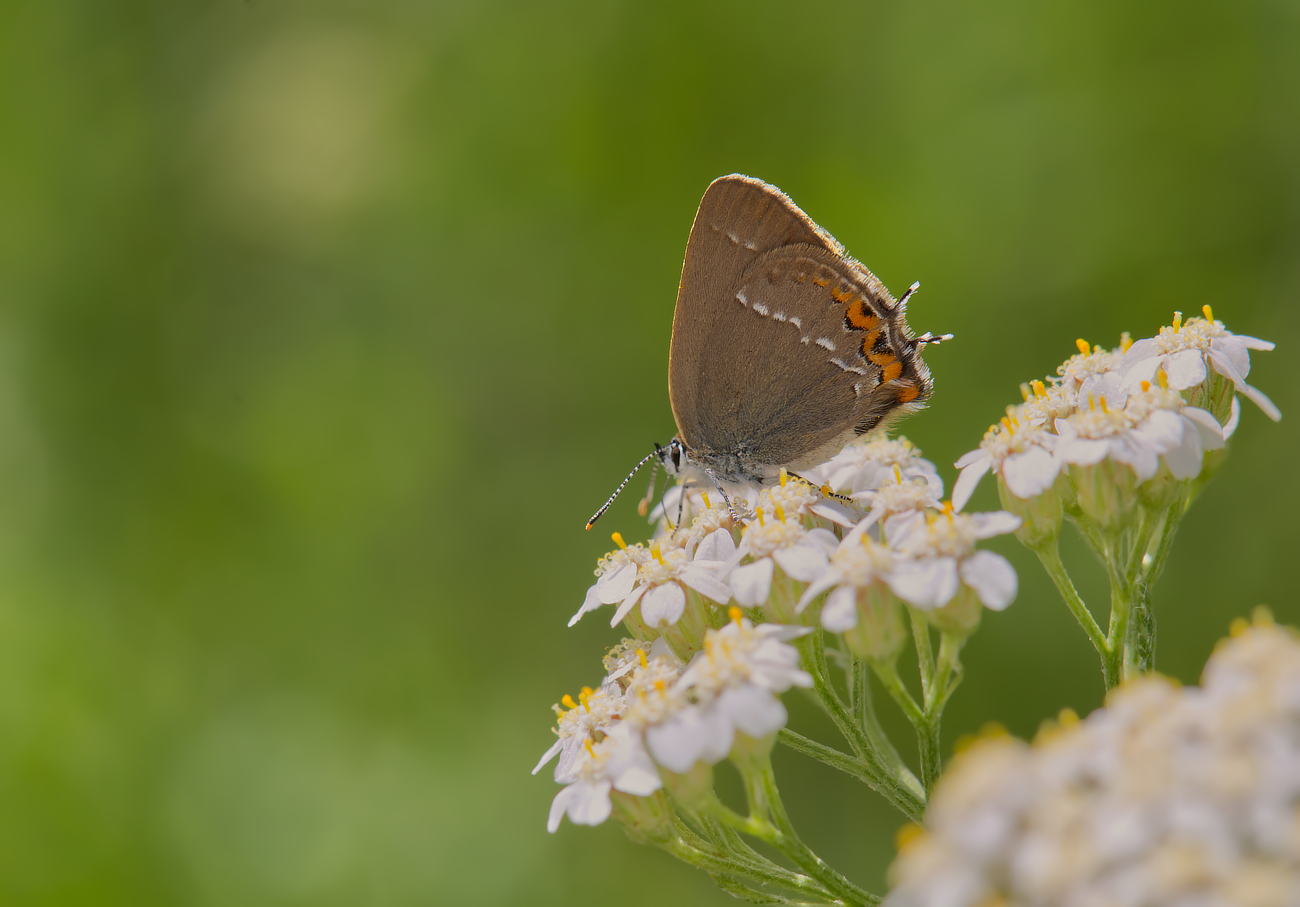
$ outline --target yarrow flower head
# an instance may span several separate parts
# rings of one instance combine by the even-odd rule
[[[899,482],[896,477],[899,473],[904,480],[922,479],[930,486],[935,496],[941,498],[944,492],[944,485],[933,463],[923,458],[921,450],[904,437],[889,438],[880,433],[872,433],[852,442],[833,458],[820,466],[804,473],[811,481],[825,484],[837,493],[854,496],[875,490],[889,482]]]
[[[1019,585],[1013,566],[1002,556],[989,550],[975,550],[977,541],[1012,532],[1020,526],[1021,519],[1006,511],[971,514],[956,513],[949,507],[939,515],[891,520],[885,528],[891,546],[899,551],[900,557],[888,575],[888,585],[899,598],[916,608],[934,612],[952,603],[964,589],[980,603],[994,610],[1002,610],[1014,600]],[[974,628],[970,621],[979,617],[976,610],[964,609],[960,619],[968,630]]]
[[[1105,706],[1081,723],[1070,714],[1030,746],[1005,736],[982,740],[959,755],[940,782],[926,813],[925,829],[904,842],[891,873],[895,887],[884,903],[889,907],[1074,904],[1225,905],[1252,907],[1300,904],[1300,638],[1265,619],[1218,647],[1204,671],[1202,688],[1184,688],[1152,674],[1113,690]]]
[[[1206,384],[1209,374],[1208,367],[1231,382],[1236,391],[1251,399],[1274,421],[1280,420],[1281,413],[1268,397],[1244,381],[1250,370],[1249,350],[1271,351],[1275,346],[1272,342],[1249,336],[1233,334],[1214,318],[1209,305],[1203,307],[1204,318],[1193,317],[1183,321],[1181,312],[1176,312],[1172,325],[1161,328],[1157,336],[1141,340],[1130,346],[1118,368],[1131,388],[1144,381],[1153,383],[1158,369],[1166,373],[1169,386],[1180,391],[1196,390]]]
[[[689,589],[719,604],[726,604],[732,596],[725,580],[735,545],[729,530],[719,528],[701,539],[688,534],[676,533],[655,541],[648,546],[624,544],[620,536],[614,535],[621,548],[605,556],[597,567],[598,580],[588,591],[582,606],[569,622],[570,627],[585,614],[605,604],[619,604],[610,624],[616,626],[640,603],[642,621],[650,627],[677,623],[686,609]]]
[[[773,736],[787,721],[787,712],[776,695],[794,686],[811,687],[813,678],[799,667],[799,652],[787,642],[811,631],[806,628],[773,624],[754,625],[733,607],[730,622],[721,629],[707,632],[704,649],[697,653],[676,683],[674,692],[688,697],[691,703],[646,729],[646,743],[657,764],[680,774],[690,770],[697,762],[716,763],[730,754],[740,733],[756,741]]]

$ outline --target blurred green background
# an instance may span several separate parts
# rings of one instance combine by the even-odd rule
[[[1299,383],[1288,365],[1300,344],[1300,10],[1296,2],[1042,3],[418,2],[414,0],[187,2],[8,0],[0,12],[0,902],[20,904],[593,904],[730,903],[703,875],[626,840],[617,827],[543,829],[553,782],[527,773],[551,739],[551,703],[600,677],[599,657],[618,636],[595,616],[566,631],[612,530],[644,534],[627,499],[591,534],[581,524],[650,445],[673,435],[665,369],[675,290],[694,208],[712,177],[741,170],[779,185],[896,291],[921,279],[911,325],[958,336],[928,356],[938,386],[932,407],[902,428],[946,474],[1018,392],[1073,352],[1076,336],[1109,345],[1210,304],[1231,329],[1277,341],[1278,352],[1256,354],[1251,379],[1287,413],[1276,426],[1247,404],[1230,462],[1185,522],[1157,598],[1159,667],[1190,683],[1230,619],[1263,602],[1296,623]],[[948,711],[947,741],[994,718],[1023,735],[1066,704],[1084,713],[1101,702],[1096,659],[1035,563],[1012,543],[998,545],[1022,571],[1020,600],[987,620],[967,649],[968,678]],[[779,762],[795,819],[827,858],[879,891],[900,819],[866,791],[787,754]],[[1100,596],[1099,572],[1071,542],[1087,594]],[[795,725],[822,730],[796,700]],[[987,482],[972,507],[995,505]]]

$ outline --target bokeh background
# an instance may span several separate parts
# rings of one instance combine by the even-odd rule
[[[673,435],[665,366],[680,259],[697,202],[712,177],[741,170],[779,185],[896,291],[921,279],[912,326],[958,336],[928,356],[938,385],[932,407],[902,428],[945,471],[1018,396],[1017,383],[1053,370],[1080,337],[1109,345],[1211,304],[1233,330],[1278,341],[1278,351],[1255,355],[1252,378],[1287,414],[1276,426],[1248,403],[1229,463],[1187,519],[1156,597],[1160,668],[1190,683],[1230,620],[1262,602],[1296,623],[1300,418],[1300,6],[1290,0],[1051,3],[552,2],[8,0],[0,13],[0,901],[17,904],[487,905],[729,903],[702,875],[605,827],[543,831],[553,781],[527,772],[550,741],[551,703],[600,677],[599,657],[618,636],[596,617],[567,630],[611,530],[641,536],[633,500],[621,501],[592,534],[581,524],[650,445]],[[1018,602],[987,620],[967,648],[968,678],[948,711],[947,741],[994,718],[1023,735],[1065,705],[1086,713],[1101,702],[1096,659],[1033,560],[1005,543],[1023,578]],[[879,891],[901,819],[864,790],[787,754],[778,762],[796,819],[827,858]],[[1100,571],[1069,541],[1086,593],[1101,601]],[[794,724],[819,729],[796,699]],[[987,484],[972,506],[995,505]]]

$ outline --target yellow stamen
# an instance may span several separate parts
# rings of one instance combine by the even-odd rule
[[[1080,338],[1076,340],[1076,347],[1082,355],[1087,356],[1091,350],[1089,344],[1084,339]]]
[[[1142,392],[1146,392],[1149,391],[1151,387],[1150,381],[1143,380],[1140,384]]]
[[[898,464],[894,464],[894,474],[896,483],[900,485],[903,483],[903,478],[901,472],[901,468]]]
[[[713,509],[707,492],[702,492],[702,496],[706,509]]]
[[[780,470],[779,481],[780,487],[784,488],[789,480],[789,476],[786,468],[782,467]]]
[[[1176,311],[1173,319],[1172,326],[1175,333],[1180,331],[1182,324],[1182,312]]]
[[[653,684],[657,692],[663,693],[665,690],[665,683],[663,679],[656,679]]]
[[[1023,400],[1028,401],[1031,395],[1031,385],[1022,382],[1019,387]]]
[[[619,532],[613,532],[611,538],[620,549],[625,549],[628,547],[623,538]]]
[[[1035,380],[1033,383],[1033,387],[1036,396],[1047,396],[1047,391],[1045,385],[1042,380]]]
[[[662,556],[660,548],[658,544],[653,544],[650,550],[652,555],[660,565],[664,565],[664,560]]]
[[[763,509],[760,507],[755,508],[755,512],[761,527],[765,525],[764,520],[764,516]]]
[[[907,823],[901,827],[896,834],[896,850],[901,853],[905,851],[912,845],[925,838],[926,834],[922,827],[914,823]]]
[[[574,701],[570,694],[565,694],[560,701],[567,709],[574,709],[578,707],[578,703]]]
[[[1067,707],[1062,709],[1058,715],[1058,723],[1063,728],[1071,727],[1079,723],[1080,719],[1078,715],[1074,710]]]
[[[834,494],[833,490],[829,484],[823,484],[820,488],[821,493],[825,496],[830,498]]]
[[[1132,346],[1133,342],[1129,332],[1126,331],[1121,334],[1120,346],[1119,347],[1121,353],[1125,353]]]
[[[785,515],[783,509],[780,505],[776,505],[774,511],[775,515],[780,522],[785,522]]]
[[[1208,303],[1201,308],[1206,321],[1213,323],[1214,319],[1211,307]]]
[[[1089,397],[1089,405],[1090,411],[1096,410],[1096,400],[1094,396],[1090,394]]]
[[[591,757],[595,757],[593,746],[591,741],[592,740],[588,739],[584,741],[584,746],[587,751]]]
[[[1167,390],[1168,388],[1168,378],[1167,374],[1163,368],[1157,370],[1156,376],[1161,388]]]
[[[636,652],[640,666],[644,669],[648,666],[648,661],[647,656],[644,650],[638,648]]]
[[[942,502],[943,512],[948,518],[950,525],[954,520],[954,509],[951,500]]]
[[[1012,427],[1009,418],[1003,417],[1000,421],[1000,423],[1007,432],[1012,432]]]
[[[1099,404],[1101,409],[1103,413],[1109,413],[1109,411],[1106,400],[1104,394],[1099,397]]]
[[[728,615],[730,619],[738,625],[740,625],[743,617],[743,613],[739,607],[731,606],[728,610]]]

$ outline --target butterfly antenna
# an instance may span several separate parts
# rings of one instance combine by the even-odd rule
[[[921,282],[917,281],[910,286],[899,299],[896,304],[897,308],[902,309],[910,298],[919,290]]]
[[[648,461],[657,456],[657,451],[645,456],[619,485],[614,492],[605,503],[590,519],[586,524],[586,529],[589,530],[594,524],[609,508],[621,492],[627,485],[639,469]]]
[[[638,512],[640,516],[645,517],[655,494],[658,468],[662,459],[662,449],[656,442],[654,454],[659,455],[652,464],[649,483],[646,494],[638,504]]]

